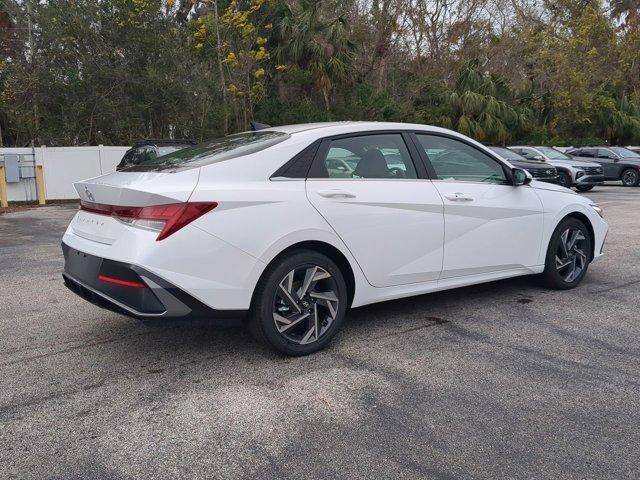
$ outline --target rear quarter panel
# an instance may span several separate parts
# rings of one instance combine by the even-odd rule
[[[307,199],[304,180],[221,182],[214,179],[202,179],[192,196],[191,201],[216,201],[219,205],[215,210],[193,222],[192,225],[246,253],[257,260],[259,268],[253,272],[249,283],[254,287],[267,265],[281,252],[291,246],[304,241],[318,241],[326,243],[338,249],[348,260],[358,283],[366,282],[357,263],[346,247],[325,220],[320,216]],[[234,268],[231,264],[226,268]]]

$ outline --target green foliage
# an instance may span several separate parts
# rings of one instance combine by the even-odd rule
[[[419,119],[426,123],[432,123],[447,128],[451,128],[482,141],[505,144],[527,131],[530,126],[530,111],[522,106],[517,92],[512,91],[502,79],[481,72],[477,60],[466,64],[460,71],[452,88],[448,88],[445,84],[428,83],[416,101]]]
[[[439,15],[429,10],[429,2],[344,0],[53,0],[29,1],[7,0],[0,4],[0,135],[4,145],[70,145],[103,143],[128,144],[142,137],[190,137],[197,140],[245,129],[250,119],[276,124],[349,119],[420,122],[451,128],[481,140],[497,143],[528,142],[563,145],[591,142],[640,143],[640,11],[635,1],[559,0],[534,4],[526,0],[500,3],[508,20],[501,24],[486,14],[499,3],[494,0],[455,3],[443,2]],[[32,42],[27,38],[30,18]]]

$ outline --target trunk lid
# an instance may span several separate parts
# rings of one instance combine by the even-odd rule
[[[127,207],[142,207],[175,203],[183,203],[188,201],[198,182],[200,168],[194,168],[173,172],[116,172],[106,175],[74,183],[75,188],[81,200],[97,204],[111,205]],[[114,218],[105,215],[84,211],[79,211],[70,226],[74,234],[89,240],[108,245],[112,245],[123,233],[128,227]]]
[[[145,206],[181,202],[186,202],[197,185],[199,174],[199,168],[172,172],[117,172],[94,178],[74,183],[74,187],[82,200],[102,204],[126,206]]]

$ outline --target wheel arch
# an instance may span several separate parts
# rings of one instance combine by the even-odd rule
[[[584,223],[587,228],[590,238],[591,248],[589,254],[589,261],[592,261],[595,255],[595,232],[592,224],[588,217],[584,213],[577,211],[573,211],[561,218],[554,228],[554,232],[558,225],[566,219],[569,218],[574,218]],[[547,249],[549,248],[547,245]]]
[[[292,244],[283,249],[268,262],[262,272],[256,286],[261,282],[263,278],[270,269],[278,260],[296,250],[311,250],[323,254],[332,260],[338,267],[343,274],[346,285],[348,294],[348,306],[351,306],[353,300],[355,295],[356,285],[355,273],[350,261],[338,248],[331,244],[324,241],[314,240],[304,240]]]
[[[628,170],[634,170],[639,176],[640,178],[640,166],[632,164],[623,164],[620,170],[620,178],[622,181],[623,174]]]

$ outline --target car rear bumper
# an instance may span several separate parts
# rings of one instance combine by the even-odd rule
[[[191,317],[206,318],[225,318],[240,317],[246,314],[246,310],[216,310],[204,304],[179,288],[145,269],[135,265],[111,260],[85,253],[71,247],[63,242],[62,247],[65,259],[63,278],[66,286],[72,291],[91,303],[106,309],[140,319]]]

